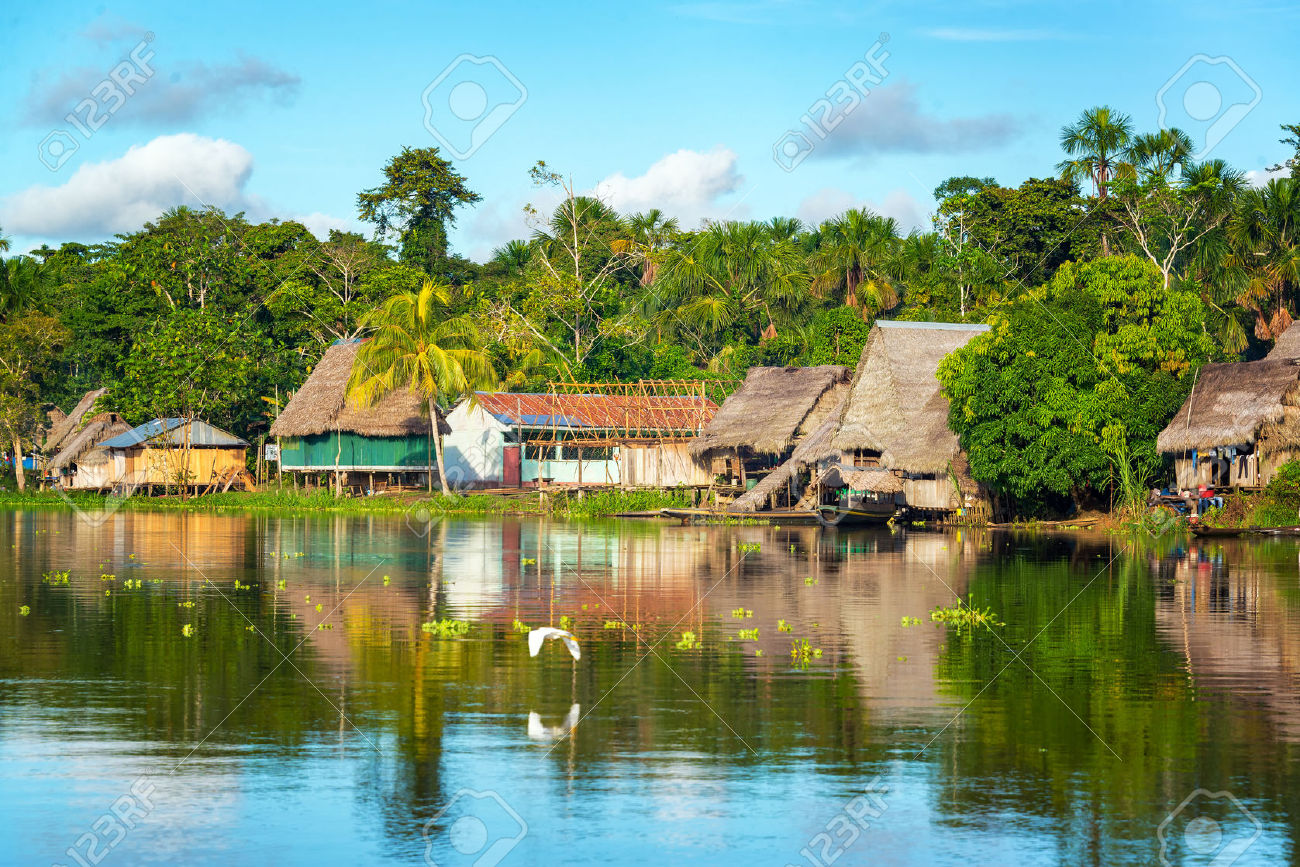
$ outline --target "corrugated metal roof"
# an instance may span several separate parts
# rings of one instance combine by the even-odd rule
[[[707,424],[717,410],[717,405],[709,399],[691,395],[679,396],[528,393],[479,393],[475,395],[480,406],[503,423],[513,426],[555,428],[576,427],[615,430],[672,431],[697,431]]]
[[[98,445],[105,448],[128,448],[146,443],[182,446],[187,445],[200,447],[248,447],[248,442],[199,420],[191,423],[188,435],[181,430],[185,425],[184,419],[174,418],[156,419],[136,427],[129,431],[104,441]]]

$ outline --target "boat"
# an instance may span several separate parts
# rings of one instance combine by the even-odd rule
[[[894,517],[895,510],[892,504],[886,506],[882,504],[873,508],[864,503],[867,507],[854,508],[835,505],[824,505],[819,507],[817,515],[823,525],[827,527],[885,525]]]
[[[790,509],[759,512],[745,512],[716,509],[682,508],[664,508],[658,513],[662,516],[679,519],[686,523],[700,522],[705,523],[716,522],[761,521],[773,524],[816,524],[820,522],[816,512]]]
[[[1214,527],[1197,524],[1191,526],[1191,531],[1194,536],[1201,537],[1234,537],[1250,535],[1300,536],[1300,525],[1273,527],[1248,526],[1244,527]]]

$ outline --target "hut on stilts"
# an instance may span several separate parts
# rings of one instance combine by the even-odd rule
[[[302,475],[308,480],[329,477],[337,490],[354,484],[372,492],[407,486],[427,487],[436,475],[427,401],[410,388],[391,391],[373,407],[359,408],[347,401],[347,385],[361,341],[339,341],[331,345],[272,425],[270,432],[277,440],[280,470]],[[437,414],[440,435],[451,431],[440,410]]]
[[[789,461],[798,446],[821,428],[835,414],[847,391],[851,371],[845,366],[826,365],[811,367],[751,367],[741,387],[727,398],[702,433],[689,445],[692,457],[709,465],[714,473],[749,491],[731,506],[741,511],[755,511],[767,504],[792,506],[799,500],[798,473]]]

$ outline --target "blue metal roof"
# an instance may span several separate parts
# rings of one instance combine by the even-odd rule
[[[189,436],[179,432],[185,425],[185,419],[174,418],[156,419],[136,427],[129,431],[101,442],[98,446],[108,448],[129,448],[152,441],[160,443],[180,446],[187,445],[202,447],[248,447],[248,442],[201,421],[191,422]]]
[[[586,423],[575,417],[556,414],[521,414],[520,423],[524,426],[589,427]]]

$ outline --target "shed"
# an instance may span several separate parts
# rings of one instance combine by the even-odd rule
[[[182,484],[196,489],[239,479],[248,487],[246,464],[247,441],[202,421],[172,417],[155,419],[100,442],[98,448],[106,453],[111,469],[105,470],[113,485],[123,485],[134,488],[144,485],[168,486]]]
[[[94,416],[77,432],[70,437],[65,437],[63,446],[50,462],[49,468],[62,488],[78,490],[100,490],[113,487],[112,464],[108,451],[100,445],[105,441],[131,430],[131,426],[115,413],[105,412]]]
[[[1203,365],[1195,376],[1190,394],[1169,425],[1157,436],[1157,449],[1174,459],[1176,485],[1181,489],[1192,489],[1202,484],[1218,487],[1255,487],[1267,484],[1279,466],[1300,454],[1300,386],[1300,367],[1295,359],[1271,357],[1251,362]],[[1279,345],[1291,330],[1279,337]]]

